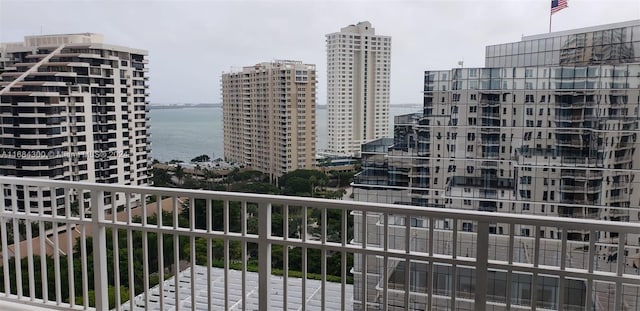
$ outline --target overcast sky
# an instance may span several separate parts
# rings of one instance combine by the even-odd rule
[[[550,0],[528,0],[496,1],[491,0],[353,1],[137,1],[106,0],[96,1],[62,1],[0,0],[0,42],[22,41],[24,35],[88,32],[104,34],[106,43],[128,46],[148,50],[150,63],[150,90],[152,103],[187,103],[220,102],[220,74],[231,69],[277,59],[292,59],[318,65],[318,104],[326,104],[326,71],[325,34],[339,31],[341,27],[367,20],[373,24],[377,34],[392,35],[391,104],[421,103],[422,71],[454,68],[461,59],[466,67],[483,66],[485,45],[516,41],[522,36],[548,32]],[[640,19],[640,0],[569,0],[569,7],[553,15],[553,31]]]

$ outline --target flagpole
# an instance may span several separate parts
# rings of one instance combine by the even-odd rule
[[[551,4],[549,20],[549,33],[551,33],[552,23],[552,17],[553,13],[557,12],[568,7],[568,1],[570,0],[551,0]]]

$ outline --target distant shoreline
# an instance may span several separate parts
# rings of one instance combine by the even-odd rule
[[[198,104],[149,104],[150,109],[175,109],[196,108],[222,108],[222,103],[200,103]],[[408,104],[392,104],[391,106],[399,108],[418,108],[422,107],[422,104],[416,103],[412,104],[410,103]],[[317,109],[325,109],[328,107],[325,105],[317,105]]]
[[[173,109],[194,108],[221,108],[223,104],[217,103],[200,103],[198,104],[151,104],[149,105],[150,109]]]

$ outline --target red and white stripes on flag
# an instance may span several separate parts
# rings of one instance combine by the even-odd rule
[[[553,14],[563,9],[568,7],[568,0],[552,0],[551,3],[551,14]]]

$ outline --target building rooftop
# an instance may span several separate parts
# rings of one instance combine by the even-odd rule
[[[314,64],[305,64],[301,61],[293,60],[274,60],[270,62],[262,62],[251,66],[237,67],[231,67],[229,71],[222,73],[224,74],[249,73],[249,72],[267,69],[284,69],[307,70],[314,70],[316,69]]]
[[[63,43],[65,44],[84,43],[104,43],[104,37],[102,34],[92,33],[76,33],[74,34],[55,34],[41,35],[25,36],[24,41],[26,46],[56,45]]]
[[[210,279],[214,281],[211,286],[212,308],[208,305],[207,269],[205,266],[195,265],[196,297],[196,305],[194,309],[191,303],[191,266],[179,273],[179,306],[188,310],[222,310],[224,306],[224,269],[212,267]],[[242,299],[246,299],[247,310],[258,310],[258,272],[246,272],[246,297],[242,297],[242,271],[234,270],[229,270],[229,300],[230,310],[242,310]],[[308,279],[306,283],[306,310],[321,310],[321,281]],[[302,307],[301,300],[302,278],[288,277],[288,309],[298,310]],[[270,280],[271,290],[271,306],[275,310],[283,310],[283,276],[272,276]],[[143,293],[133,298],[134,306],[133,310],[160,310],[158,285],[150,289],[149,305],[145,306]],[[175,276],[164,281],[164,299],[165,307],[175,307]],[[327,282],[326,292],[328,297],[341,297],[341,283]],[[340,299],[327,299],[325,310],[341,310],[341,304]],[[353,285],[347,284],[345,290],[347,305],[353,305]],[[131,303],[127,302],[122,305],[122,310],[131,310]]]
[[[610,29],[621,28],[627,27],[640,26],[640,18],[639,20],[635,20],[609,24],[586,27],[568,30],[554,32],[534,35],[524,36],[522,37],[522,41],[532,40],[545,38],[549,38],[566,35],[584,33]]]
[[[4,42],[0,43],[0,49],[10,52],[19,51],[29,51],[36,47],[57,47],[62,45],[75,46],[81,46],[85,45],[100,49],[110,49],[128,52],[137,54],[148,55],[148,51],[129,47],[105,43],[104,39],[104,35],[96,33],[90,33],[85,33],[53,34],[25,36],[23,42]]]

